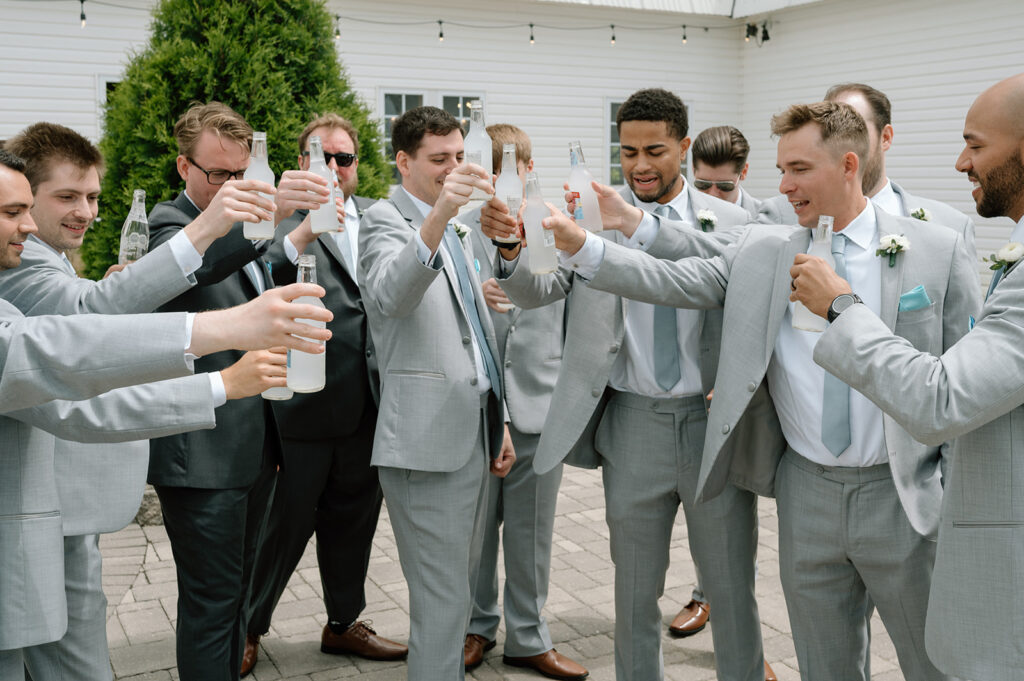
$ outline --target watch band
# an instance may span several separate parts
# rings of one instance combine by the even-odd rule
[[[502,242],[495,239],[491,239],[492,244],[501,249],[511,251],[520,246],[521,242],[518,241],[510,243],[506,242]]]

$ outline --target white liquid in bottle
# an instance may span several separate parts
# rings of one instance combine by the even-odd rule
[[[514,144],[504,144],[501,172],[495,184],[495,195],[508,206],[510,215],[517,219],[523,198],[524,189],[522,181],[519,176],[516,155],[516,149]],[[500,237],[495,240],[507,243],[519,243],[519,238],[514,235],[507,237]]]
[[[340,225],[337,218],[337,207],[333,200],[335,195],[331,171],[324,160],[322,144],[320,136],[310,136],[309,171],[318,175],[325,180],[330,191],[327,203],[322,204],[316,209],[310,210],[311,230],[314,234],[339,231]]]
[[[323,389],[325,385],[326,363],[326,353],[312,354],[289,349],[287,357],[287,386],[295,392],[302,393],[316,392]],[[298,273],[297,282],[302,283],[316,283],[315,256],[309,255],[301,255],[298,261]],[[302,296],[293,301],[298,304],[308,304],[323,308],[325,307],[320,298],[308,296]],[[295,321],[319,328],[325,328],[325,322],[305,319],[296,319]]]
[[[831,245],[833,234],[833,217],[823,215],[819,217],[818,224],[814,231],[812,243],[808,254],[814,256],[822,258],[834,269],[835,265]],[[813,332],[823,332],[827,327],[827,320],[813,313],[803,304],[803,303],[796,301],[792,313],[792,328]]]
[[[549,230],[543,229],[542,220],[550,216],[550,212],[543,200],[538,176],[536,172],[529,172],[527,176],[527,202],[524,214],[524,225],[529,253],[529,263],[531,274],[541,274],[551,272],[558,268],[558,261],[555,244],[554,234]]]
[[[575,210],[573,217],[578,224],[589,231],[598,232],[604,230],[600,215],[600,209],[596,193],[591,184],[595,179],[586,167],[579,141],[574,141],[569,143],[571,168],[568,180],[569,190],[575,197]]]
[[[266,132],[254,132],[250,162],[242,178],[248,180],[256,180],[268,183],[273,186],[275,182],[275,178],[268,161],[268,153]],[[254,240],[264,240],[273,239],[275,226],[273,219],[253,223],[245,222],[243,228],[243,237]],[[258,191],[261,197],[272,200],[272,196]]]
[[[493,167],[492,148],[492,139],[487,135],[482,103],[478,100],[474,100],[468,103],[471,118],[470,129],[464,140],[464,159],[468,162],[477,164],[490,174]],[[487,200],[491,198],[490,194],[478,188],[473,188],[470,199]]]

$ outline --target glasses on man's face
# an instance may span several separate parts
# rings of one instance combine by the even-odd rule
[[[242,179],[246,169],[232,171],[221,169],[207,170],[202,167],[191,158],[186,156],[189,163],[205,174],[210,185],[221,185],[230,179]]]
[[[698,179],[695,179],[693,183],[696,188],[701,191],[707,191],[713,186],[717,187],[720,191],[727,192],[733,191],[737,185],[737,181],[714,181]]]
[[[358,156],[354,154],[342,152],[334,153],[329,153],[324,151],[325,164],[328,165],[333,158],[338,167],[349,167],[357,160]],[[309,151],[302,151],[302,157],[308,157],[310,153]]]

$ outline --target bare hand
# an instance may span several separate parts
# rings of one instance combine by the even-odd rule
[[[198,252],[204,254],[209,245],[216,239],[226,234],[236,222],[256,223],[273,220],[276,207],[274,201],[261,197],[258,191],[272,196],[277,192],[273,185],[260,181],[243,179],[226,181],[203,212],[191,223],[183,229]]]
[[[467,204],[474,188],[478,188],[491,195],[495,192],[491,180],[491,175],[479,165],[467,163],[456,168],[446,176],[441,193],[434,205],[434,209],[442,219],[446,222],[456,216],[461,208]]]
[[[129,263],[124,264],[114,264],[109,267],[105,273],[102,278],[105,279],[111,276],[114,272],[119,272],[125,269]]]
[[[520,223],[517,217],[510,215],[508,206],[497,197],[493,197],[481,207],[481,232],[490,239],[499,239],[513,237],[522,238],[523,234],[519,227]]]
[[[550,204],[546,204],[551,212],[551,216],[544,219],[542,223],[545,229],[552,231],[555,237],[556,248],[571,256],[578,252],[585,242],[586,238],[586,231],[573,220],[563,214]]]
[[[512,302],[498,284],[493,277],[481,283],[481,286],[487,306],[500,313],[507,313]]]
[[[505,478],[511,470],[516,458],[510,432],[507,424],[505,424],[503,441],[500,452],[498,457],[491,460],[490,467],[490,472],[494,475],[500,478]]]
[[[642,210],[626,202],[616,190],[609,186],[595,182],[591,184],[597,195],[601,214],[602,224],[605,230],[618,230],[628,237],[633,235],[643,216]],[[573,194],[568,190],[568,183],[563,186],[566,191],[565,198],[570,216],[575,210],[575,202]]]
[[[331,190],[326,180],[313,172],[298,170],[288,170],[283,173],[279,181],[275,198],[277,206],[275,217],[276,224],[289,217],[298,209],[315,210],[321,205],[328,202],[331,194]]]
[[[790,301],[801,301],[810,311],[826,319],[828,309],[834,299],[840,294],[853,292],[849,283],[837,275],[835,271],[823,259],[799,252],[795,257],[793,266],[790,271],[792,280]]]
[[[258,395],[271,387],[284,387],[286,383],[286,367],[287,355],[285,347],[275,347],[270,349],[246,352],[237,362],[220,372],[228,400],[238,399]]]

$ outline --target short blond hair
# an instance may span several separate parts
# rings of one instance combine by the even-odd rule
[[[253,130],[240,114],[221,102],[213,101],[205,104],[193,103],[175,124],[174,135],[181,155],[191,157],[194,153],[202,132],[209,130],[221,138],[239,144],[249,151]]]
[[[492,171],[495,176],[500,173],[502,160],[503,148],[504,144],[515,144],[517,161],[527,166],[532,158],[532,147],[530,139],[522,129],[510,124],[496,124],[487,126],[486,131],[492,141]]]
[[[785,111],[772,117],[771,122],[771,131],[773,135],[779,137],[796,131],[810,124],[818,125],[823,143],[833,151],[836,157],[851,151],[857,155],[860,162],[858,174],[862,173],[870,145],[867,125],[863,117],[849,105],[841,102],[827,101],[811,104],[794,104]]]
[[[309,123],[303,130],[299,137],[298,142],[300,155],[307,150],[307,146],[308,140],[314,130],[318,128],[323,127],[344,130],[352,140],[355,154],[358,157],[359,151],[358,132],[353,124],[348,120],[335,113],[328,112],[320,115]]]

